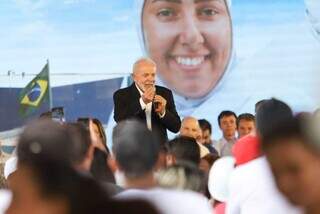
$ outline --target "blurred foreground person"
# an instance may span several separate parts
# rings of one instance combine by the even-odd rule
[[[292,118],[292,111],[288,105],[276,99],[271,99],[260,102],[256,113],[257,132],[259,136],[251,135],[245,136],[237,141],[232,150],[235,158],[236,167],[233,172],[230,179],[230,193],[226,208],[226,214],[238,214],[242,213],[249,214],[271,214],[284,214],[282,213],[290,214],[301,213],[301,211],[295,207],[291,206],[285,198],[280,193],[277,189],[268,163],[260,148],[261,144],[260,140],[261,136],[265,136],[272,133],[273,127],[289,118]]]
[[[125,179],[125,187],[128,189],[116,195],[116,199],[120,200],[137,198],[144,199],[152,203],[161,213],[170,214],[182,213],[186,214],[195,212],[212,214],[212,211],[206,198],[200,194],[190,191],[183,191],[162,189],[158,187],[154,174],[157,161],[160,150],[160,141],[144,124],[133,120],[127,120],[117,124],[113,131],[113,145],[114,163],[119,170],[123,172]]]
[[[68,129],[63,125],[46,120],[33,123],[26,127],[19,139],[17,150],[18,163],[17,168],[11,180],[10,185],[13,197],[10,205],[6,212],[8,214],[32,213],[33,214],[73,214],[106,213],[110,212],[115,213],[134,213],[139,212],[152,214],[157,213],[154,208],[144,202],[115,202],[109,199],[108,195],[100,185],[90,177],[80,173],[74,169],[72,165],[74,158],[74,137]]]
[[[309,126],[311,121],[306,121],[304,117],[296,117],[283,122],[273,129],[272,133],[264,136],[263,143],[263,148],[273,173],[278,188],[292,204],[301,206],[305,209],[305,213],[310,214],[320,213],[320,185],[319,181],[320,173],[320,149],[319,145],[320,140],[319,135],[319,121],[312,121],[313,126]]]
[[[197,166],[191,163],[187,162],[180,162],[178,163],[161,170],[157,173],[157,181],[160,187],[171,189],[184,190],[189,190],[197,192],[204,194],[206,189],[206,182],[207,180],[205,176],[205,173],[200,170]]]
[[[179,162],[183,162],[187,161],[197,166],[200,164],[200,150],[199,146],[194,138],[190,137],[182,136],[180,136],[168,142],[168,146],[167,163],[168,166],[175,164]]]

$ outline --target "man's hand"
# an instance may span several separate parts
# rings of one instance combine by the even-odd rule
[[[144,92],[141,97],[142,97],[143,102],[146,104],[147,104],[153,101],[153,100],[155,96],[155,87],[154,86],[146,88]]]
[[[165,112],[167,102],[163,97],[159,95],[155,95],[153,102],[154,101],[155,108],[155,112],[159,114],[159,115],[163,115]]]

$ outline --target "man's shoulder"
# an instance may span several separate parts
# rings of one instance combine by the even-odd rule
[[[132,90],[132,85],[129,86],[124,88],[121,88],[114,92],[114,96],[120,95],[128,93]]]

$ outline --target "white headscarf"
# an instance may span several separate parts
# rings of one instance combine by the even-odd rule
[[[320,41],[320,0],[305,0],[306,8],[306,14],[311,24],[313,32],[316,38]]]
[[[176,106],[179,111],[180,116],[184,117],[192,114],[195,108],[200,105],[209,98],[214,95],[215,91],[219,90],[233,69],[236,60],[236,56],[234,48],[234,40],[233,29],[232,31],[232,48],[230,57],[229,62],[227,66],[223,75],[215,87],[206,96],[199,98],[187,98],[183,96],[178,95],[173,91]],[[135,17],[137,17],[136,24],[141,49],[143,54],[147,57],[148,55],[145,45],[143,30],[142,23],[142,12],[145,4],[145,0],[135,0],[135,10],[137,13]],[[232,0],[226,0],[231,21],[231,30],[232,28],[232,15],[231,10]],[[166,85],[161,78],[157,77],[157,85],[161,85],[166,86]]]

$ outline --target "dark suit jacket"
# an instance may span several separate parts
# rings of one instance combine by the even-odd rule
[[[141,107],[139,100],[141,96],[134,82],[132,85],[126,88],[120,89],[114,93],[113,97],[114,103],[114,120],[117,122],[127,119],[137,119],[141,121],[146,124],[146,118],[145,111]],[[166,112],[164,117],[160,118],[156,112],[155,114],[153,107],[152,108],[151,119],[152,117],[152,130],[157,132],[162,142],[167,141],[167,129],[175,133],[179,131],[181,124],[180,117],[176,111],[172,93],[169,89],[160,86],[156,86],[156,94],[162,96],[167,101],[166,108]]]

